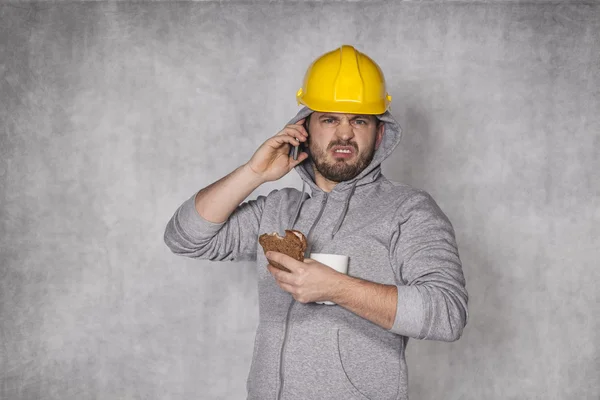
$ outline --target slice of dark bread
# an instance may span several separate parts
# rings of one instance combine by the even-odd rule
[[[284,238],[276,233],[260,235],[259,242],[263,248],[265,254],[269,251],[273,251],[285,254],[299,261],[304,261],[304,255],[307,245],[306,238],[302,232],[295,230],[286,230]],[[270,260],[270,264],[277,268],[287,272],[292,272],[280,264]]]

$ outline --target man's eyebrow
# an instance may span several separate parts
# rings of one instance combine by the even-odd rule
[[[321,115],[320,114],[319,118],[327,118],[336,119],[336,120],[340,118],[337,115],[333,114],[328,114],[326,113]]]

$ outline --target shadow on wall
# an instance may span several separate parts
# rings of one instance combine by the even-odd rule
[[[481,378],[493,376],[494,360],[506,358],[505,352],[516,335],[517,328],[513,317],[511,326],[510,306],[500,283],[503,278],[500,271],[502,259],[497,256],[500,252],[481,230],[487,211],[481,207],[468,207],[467,203],[472,203],[473,188],[467,193],[456,186],[455,181],[444,177],[461,173],[461,166],[441,140],[436,139],[436,134],[428,117],[415,108],[407,107],[404,112],[398,112],[396,117],[403,129],[402,141],[394,153],[389,157],[384,166],[385,174],[388,179],[425,190],[431,194],[452,222],[455,230],[469,297],[469,320],[459,341],[451,343],[428,341],[412,341],[407,350],[410,381],[410,398],[431,398],[438,395],[443,396],[444,387],[455,391],[464,388],[464,393],[452,393],[452,398],[459,398],[463,395],[472,396],[473,388],[487,387],[488,394],[498,382],[489,382],[482,386]],[[453,365],[471,365],[473,368],[456,370]],[[432,380],[441,383],[434,388],[431,384]],[[462,177],[460,182],[468,181],[469,177]],[[465,383],[455,385],[457,379]]]

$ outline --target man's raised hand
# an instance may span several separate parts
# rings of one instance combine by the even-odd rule
[[[305,152],[301,152],[296,161],[290,155],[290,148],[305,142],[308,138],[308,134],[303,125],[304,118],[296,123],[287,125],[278,133],[263,143],[257,150],[247,164],[250,169],[265,182],[277,180],[289,173],[293,168],[305,160],[309,155]]]

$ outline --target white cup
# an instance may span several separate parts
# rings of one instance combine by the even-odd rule
[[[311,253],[309,258],[328,266],[333,269],[340,273],[347,274],[349,257],[344,255],[331,254],[317,253]],[[336,303],[329,301],[324,301],[320,302],[316,302],[317,304],[334,305]]]

